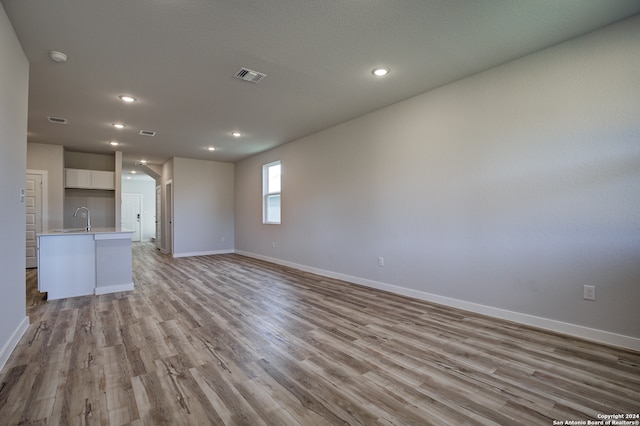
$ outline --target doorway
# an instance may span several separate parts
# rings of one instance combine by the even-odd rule
[[[132,237],[132,242],[137,242],[141,241],[142,218],[141,219],[142,205],[142,194],[122,194],[121,215],[121,227],[135,232]]]

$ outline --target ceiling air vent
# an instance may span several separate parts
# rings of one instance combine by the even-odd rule
[[[140,130],[139,135],[146,136],[155,136],[156,132],[155,131],[145,130]]]
[[[263,79],[267,75],[262,73],[245,68],[242,68],[235,73],[234,77],[245,81],[253,83],[257,83]]]
[[[47,118],[49,122],[59,124],[67,124],[68,122],[68,120],[64,118],[49,116]]]

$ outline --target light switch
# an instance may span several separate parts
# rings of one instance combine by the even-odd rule
[[[596,299],[596,290],[595,286],[588,285],[584,285],[583,294],[583,298],[586,300],[590,300],[595,301]]]

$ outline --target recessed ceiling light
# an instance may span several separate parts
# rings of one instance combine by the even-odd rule
[[[136,174],[137,172],[134,170],[133,169],[130,173],[132,174]]]
[[[126,126],[123,124],[119,123],[115,123],[111,125],[114,125],[112,126],[118,129],[122,129]]]
[[[147,163],[147,161],[145,160],[140,160],[140,162],[142,165],[146,165]]]
[[[242,133],[238,131],[235,131],[231,133],[232,136],[237,138],[242,136]]]
[[[207,148],[209,149],[207,150],[211,151],[215,151],[216,148],[212,146],[211,146]]]
[[[120,143],[116,141],[112,141],[111,140],[110,145],[114,146],[118,146],[119,144]]]
[[[53,50],[49,52],[50,59],[55,62],[59,63],[63,63],[67,61],[67,55],[61,52]]]
[[[124,95],[119,96],[119,97],[123,102],[127,103],[131,103],[136,101],[136,98],[130,96]]]
[[[126,179],[129,180],[132,178],[129,176],[127,176]]]
[[[390,71],[390,69],[386,67],[377,67],[372,70],[372,74],[378,77],[381,77],[387,75]]]

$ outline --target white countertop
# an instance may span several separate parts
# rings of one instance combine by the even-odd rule
[[[85,235],[108,234],[125,233],[129,233],[133,234],[134,231],[125,228],[119,227],[92,227],[90,231],[87,231],[83,228],[54,229],[43,232],[36,235],[39,236],[51,236],[74,235]]]

